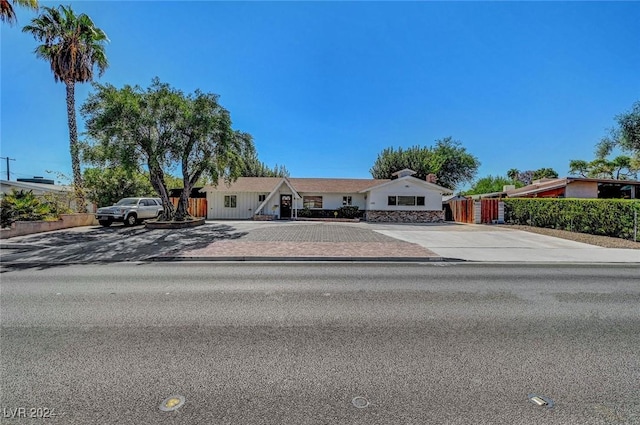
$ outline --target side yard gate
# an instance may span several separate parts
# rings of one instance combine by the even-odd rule
[[[207,217],[207,202],[206,198],[189,198],[188,212],[191,216],[196,217]],[[176,208],[178,203],[179,199],[180,198],[174,197],[170,198],[169,199]]]
[[[468,199],[464,200],[451,201],[449,204],[451,208],[454,221],[462,223],[481,224],[485,224],[504,221],[504,203],[499,199],[486,199],[476,200]]]

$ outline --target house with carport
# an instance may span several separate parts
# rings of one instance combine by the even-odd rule
[[[288,220],[301,218],[301,211],[316,217],[333,217],[333,213],[341,207],[351,206],[358,207],[364,220],[378,222],[440,222],[444,220],[442,196],[453,192],[449,189],[438,185],[434,174],[428,177],[429,181],[416,178],[414,171],[406,169],[395,173],[392,179],[303,178],[273,177],[241,177],[232,182],[219,181],[217,185],[204,186],[200,191],[206,193],[208,209],[207,219],[275,219]]]

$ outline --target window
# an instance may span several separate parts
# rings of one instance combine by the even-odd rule
[[[224,207],[227,208],[236,208],[237,204],[237,199],[236,195],[225,195],[224,200]]]
[[[402,206],[414,206],[415,204],[415,197],[413,196],[398,196],[398,201],[397,205]]]
[[[262,194],[257,197],[259,198],[258,201],[260,202],[264,202],[266,198],[266,195],[264,194]]]
[[[351,206],[352,204],[352,197],[350,196],[343,196],[342,206]]]
[[[388,206],[425,206],[425,196],[388,196]]]
[[[322,209],[323,207],[323,197],[321,196],[304,196],[303,199],[303,208],[318,209]]]

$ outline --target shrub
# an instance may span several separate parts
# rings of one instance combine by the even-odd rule
[[[600,199],[561,199],[505,199],[505,222],[515,224],[523,224],[538,227],[553,228],[597,235],[610,236],[634,240],[634,211],[640,221],[640,200]]]
[[[34,195],[32,191],[27,191],[23,190],[17,191],[14,188],[11,193],[5,194],[0,202],[0,227],[7,227],[16,221],[32,221],[45,220],[49,221],[58,219],[60,214],[69,213],[70,209],[65,206],[62,199],[52,194],[43,195],[41,197]]]
[[[352,219],[358,217],[359,215],[359,207],[357,206],[344,206],[337,209],[338,215],[339,217],[344,218]]]
[[[298,211],[298,216],[301,217],[308,218],[312,216],[312,211],[307,207],[304,208]]]

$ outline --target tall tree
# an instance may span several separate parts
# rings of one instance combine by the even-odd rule
[[[636,179],[640,170],[640,164],[635,161],[629,156],[622,155],[610,160],[603,158],[597,158],[590,162],[582,160],[571,160],[569,166],[570,167],[569,174],[576,175],[587,178],[617,179],[621,180]]]
[[[0,0],[0,21],[9,23],[11,25],[16,23],[17,19],[14,8],[11,4],[22,6],[34,10],[38,10],[38,0]]]
[[[474,182],[470,189],[463,194],[468,195],[483,194],[490,193],[501,192],[505,186],[514,185],[518,188],[524,185],[518,181],[515,182],[511,177],[495,176],[490,175],[485,177],[481,178]]]
[[[416,171],[416,178],[425,179],[428,174],[435,174],[440,185],[453,189],[462,183],[471,181],[477,172],[480,162],[476,157],[467,152],[460,142],[453,140],[450,136],[436,141],[435,146],[431,147],[414,146],[407,149],[390,147],[382,151],[379,155],[370,171],[373,177],[379,179],[391,179],[394,172],[407,168]]]
[[[176,136],[181,96],[168,86],[155,78],[150,87],[145,90],[137,86],[126,85],[121,90],[110,84],[103,85],[94,83],[94,89],[81,108],[81,112],[86,121],[87,133],[94,145],[84,147],[84,157],[87,162],[99,166],[122,166],[125,170],[148,171],[151,185],[162,200],[164,211],[164,219],[171,220],[174,215],[174,207],[170,200],[165,180],[166,170],[171,169],[171,142]]]
[[[86,212],[86,202],[80,164],[75,105],[75,84],[92,81],[94,77],[94,68],[98,69],[98,76],[102,75],[108,66],[108,62],[105,52],[105,45],[108,41],[106,34],[94,24],[90,17],[85,14],[76,15],[70,6],[61,6],[56,8],[44,7],[44,12],[32,20],[30,25],[24,27],[23,32],[31,33],[37,41],[42,42],[35,50],[36,56],[50,63],[51,68],[56,82],[64,82],[66,89],[66,100],[68,120],[70,150],[74,185],[77,207],[80,212]]]
[[[520,172],[518,169],[514,168],[507,170],[507,177],[513,181],[517,181],[519,176]]]
[[[617,127],[609,130],[609,135],[603,138],[596,148],[596,156],[599,158],[604,158],[611,154],[614,148],[619,148],[626,152],[630,153],[636,161],[640,161],[640,101],[636,101],[633,105],[630,111],[616,116]]]
[[[122,165],[125,169],[148,170],[151,185],[163,200],[164,220],[183,220],[187,217],[188,197],[194,184],[204,175],[216,183],[221,178],[230,181],[239,176],[243,166],[242,154],[245,143],[252,143],[250,138],[240,137],[238,132],[233,131],[229,112],[218,104],[218,96],[198,91],[188,96],[156,78],[147,90],[129,86],[119,89],[111,85],[94,84],[95,92],[91,94],[80,110],[86,119],[87,132],[94,145],[85,147],[85,159],[95,164]],[[180,168],[183,190],[176,210],[172,207],[166,185],[166,175],[175,168]]]
[[[549,178],[551,179],[558,178],[558,173],[552,168],[541,168],[539,169],[534,171],[533,174],[532,178],[533,180],[537,180],[545,178]]]
[[[271,168],[263,162],[259,160],[251,134],[236,131],[236,135],[242,142],[241,146],[242,150],[243,168],[242,166],[241,177],[289,177],[289,172],[284,165],[278,166],[277,164],[272,168]]]
[[[188,215],[188,200],[191,189],[202,175],[206,175],[213,181],[217,183],[220,177],[231,181],[239,176],[244,165],[241,154],[247,139],[242,137],[238,137],[238,133],[233,131],[231,123],[230,113],[218,104],[218,95],[197,91],[192,95],[182,96],[182,104],[179,115],[176,136],[172,141],[170,150],[175,161],[180,163],[182,173],[183,187],[174,218],[177,221],[183,221]]]

